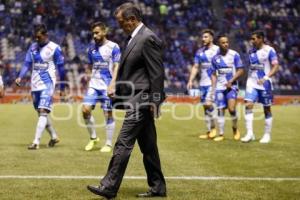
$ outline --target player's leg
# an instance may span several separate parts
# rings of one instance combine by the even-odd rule
[[[53,89],[47,89],[45,90],[34,92],[32,92],[33,103],[35,108],[37,111],[39,116],[37,124],[35,133],[35,137],[32,144],[27,148],[31,150],[37,149],[39,148],[40,140],[45,129],[47,124],[47,117],[51,110],[52,100]]]
[[[106,134],[106,140],[105,145],[99,150],[102,152],[111,152],[112,148],[112,142],[113,136],[115,129],[115,122],[114,120],[112,111],[111,110],[109,111],[104,111],[105,120],[106,124],[105,126]]]
[[[253,88],[248,88],[246,89],[245,102],[245,115],[246,131],[247,131],[246,135],[242,138],[241,139],[242,142],[249,142],[256,139],[255,138],[253,131],[253,119],[254,117],[253,112],[254,102],[257,100],[258,96],[257,90]]]
[[[103,110],[105,118],[105,123],[106,123],[105,127],[106,131],[106,142],[104,146],[99,150],[102,152],[111,152],[112,148],[112,142],[113,136],[115,129],[115,122],[113,117],[112,108],[112,102],[110,98],[106,95],[107,93],[106,91],[102,91],[101,100],[100,98],[101,103],[101,107]]]
[[[219,135],[213,139],[215,140],[213,141],[223,141],[224,139],[224,134],[225,120],[225,116],[224,118],[225,112],[225,108],[221,108],[219,109],[218,110],[218,115],[217,120],[219,131]]]
[[[54,147],[56,143],[58,143],[60,141],[54,128],[52,124],[52,122],[49,115],[47,115],[47,120],[46,129],[50,135],[51,138],[49,142],[48,143],[48,147]]]
[[[238,121],[236,111],[237,98],[238,90],[233,89],[227,94],[227,98],[228,110],[232,120],[232,127],[234,138],[234,140],[240,140],[240,133],[238,129],[237,123]]]
[[[39,149],[40,140],[42,136],[42,135],[47,123],[47,117],[48,113],[43,109],[40,109],[37,111],[39,116],[38,119],[36,127],[35,136],[33,141],[31,145],[28,146],[29,151],[30,150],[34,150]]]
[[[205,87],[200,87],[201,99],[201,103],[203,103],[203,107],[204,111],[205,121],[207,128],[207,134],[201,135],[199,137],[200,139],[204,139],[213,138],[216,136],[215,119],[214,115],[213,96],[215,94],[212,94],[211,87],[209,86]]]
[[[83,102],[82,111],[82,115],[88,131],[89,133],[90,139],[88,143],[85,147],[85,150],[88,151],[92,150],[97,146],[95,145],[99,142],[99,138],[97,136],[95,128],[95,121],[93,116],[92,115],[92,111],[94,108],[97,102],[98,95],[96,90],[92,88],[89,88],[86,95],[85,96]]]
[[[270,91],[260,91],[259,100],[263,105],[264,106],[265,122],[265,128],[263,137],[260,139],[260,143],[269,143],[271,140],[271,132],[273,119],[271,110],[272,100],[273,102],[273,97]]]
[[[206,116],[206,109],[204,105],[205,105],[206,90],[205,87],[201,86],[200,87],[199,89],[200,93],[200,103],[203,105],[205,124],[207,128],[207,132],[204,134],[199,135],[199,138],[202,139],[206,139],[210,138],[208,136],[210,132],[211,128],[210,121],[208,120],[208,116]]]
[[[222,141],[224,140],[224,136],[225,118],[225,110],[227,106],[226,91],[222,90],[218,90],[217,92],[216,90],[216,96],[215,101],[218,109],[218,113],[217,120],[219,131],[219,136],[215,137],[214,140],[215,141]]]

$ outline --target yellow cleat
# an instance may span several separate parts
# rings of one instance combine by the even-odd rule
[[[97,137],[96,139],[91,139],[87,145],[85,146],[85,150],[88,151],[89,151],[93,150],[96,146],[96,144],[101,140]]]
[[[208,135],[209,138],[213,138],[217,136],[217,132],[216,128],[215,128],[211,129],[211,130]]]
[[[209,133],[210,132],[205,133],[207,134],[199,135],[199,139],[209,139],[209,135],[208,137]]]
[[[233,134],[234,136],[234,140],[239,141],[241,136],[239,131],[237,128],[236,130]]]
[[[108,153],[111,152],[112,148],[110,145],[107,145],[103,146],[100,150],[100,152],[104,153]]]
[[[225,139],[224,136],[218,136],[213,139],[213,140],[217,142],[222,141]]]

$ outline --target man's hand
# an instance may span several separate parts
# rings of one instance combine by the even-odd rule
[[[4,97],[4,87],[2,86],[0,86],[0,98]]]
[[[114,98],[115,94],[115,85],[112,81],[108,87],[107,92],[108,97],[110,98]]]
[[[159,107],[158,109],[156,105],[150,105],[150,112],[151,112],[153,117],[155,118],[159,118],[161,114],[160,109]]]
[[[193,84],[192,81],[189,81],[187,85],[187,88],[188,90],[192,89]]]
[[[65,102],[66,102],[67,98],[66,99],[67,94],[66,96],[66,91],[65,90],[61,90],[59,91],[60,101]]]
[[[19,76],[15,81],[16,84],[19,88],[21,85],[21,78]]]
[[[270,77],[268,76],[264,76],[263,78],[258,80],[257,82],[259,85],[263,85],[265,81],[270,80]]]
[[[231,89],[232,85],[232,82],[230,81],[228,81],[225,85],[227,89]]]
[[[258,85],[263,85],[265,81],[265,79],[260,79],[257,81]]]
[[[63,90],[62,89],[59,93],[60,97],[64,98],[66,96],[66,92]]]

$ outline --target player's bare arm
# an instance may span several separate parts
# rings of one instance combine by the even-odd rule
[[[239,68],[239,70],[238,68],[235,74],[231,80],[229,80],[226,84],[226,86],[229,90],[232,86],[232,82],[233,83],[239,79],[244,73],[244,69],[243,68]]]
[[[118,72],[119,67],[119,63],[114,63],[113,66],[113,72],[112,79],[108,87],[108,91],[107,92],[109,97],[112,98],[114,97],[115,92],[116,80]]]
[[[199,64],[194,64],[192,67],[191,72],[187,86],[187,89],[192,89],[193,81],[198,73],[199,71]]]
[[[268,75],[264,76],[263,78],[258,80],[258,84],[263,85],[265,81],[269,80],[269,79],[277,73],[279,69],[279,65],[276,61],[276,63],[272,64],[272,66],[271,70]]]

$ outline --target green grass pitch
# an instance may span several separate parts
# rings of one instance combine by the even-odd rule
[[[225,141],[219,142],[198,139],[198,135],[205,132],[202,108],[190,105],[178,104],[165,104],[163,108],[163,116],[156,121],[158,133],[158,142],[163,171],[166,177],[224,177],[297,178],[293,180],[282,181],[275,179],[263,180],[197,180],[167,179],[168,197],[164,199],[177,200],[267,200],[295,200],[300,199],[300,106],[276,106],[272,107],[274,119],[271,144],[260,144],[257,140],[248,144],[233,141],[230,127],[231,121],[226,121]],[[50,149],[46,147],[50,136],[45,132],[42,139],[40,149],[36,151],[27,151],[27,145],[33,140],[37,116],[31,105],[21,104],[0,104],[0,200],[48,200],[52,199],[89,200],[102,199],[89,192],[85,187],[89,184],[98,184],[99,180],[95,179],[44,179],[30,178],[26,179],[12,178],[4,178],[4,176],[100,176],[105,174],[111,154],[103,154],[98,151],[85,152],[84,147],[88,141],[88,134],[86,129],[81,126],[82,122],[79,104],[71,105],[67,104],[55,105],[52,116],[54,118],[53,123],[61,140],[57,147]],[[135,199],[136,194],[147,190],[146,180],[132,179],[124,179],[116,199],[122,199],[126,200]],[[138,145],[135,146],[125,176],[145,176],[142,160]],[[258,140],[263,135],[264,125],[261,109],[258,106],[256,118],[262,118],[254,122],[254,131]],[[94,113],[97,124],[103,122],[103,117],[98,105]],[[98,127],[97,132],[103,145],[105,136],[103,127]],[[241,134],[245,133],[243,116],[239,122]],[[117,123],[116,137],[123,121],[119,119]],[[125,114],[119,111],[115,114],[120,118]],[[242,114],[242,109],[240,105],[238,114]]]

